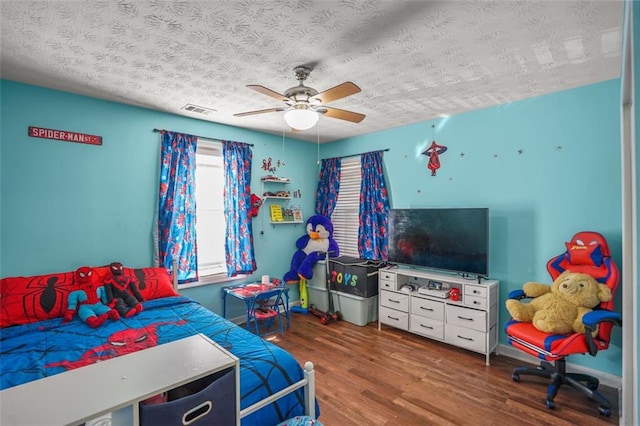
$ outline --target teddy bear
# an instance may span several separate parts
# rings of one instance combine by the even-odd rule
[[[293,254],[290,270],[284,275],[283,280],[287,283],[293,283],[303,279],[310,280],[313,276],[313,268],[317,261],[323,259],[328,251],[330,257],[335,257],[339,256],[339,248],[337,243],[333,237],[333,225],[330,219],[322,215],[312,215],[306,222],[306,234],[299,238],[296,242],[297,251]]]
[[[593,277],[587,274],[565,271],[557,277],[551,286],[542,283],[530,282],[523,285],[523,290],[527,297],[534,298],[527,304],[514,299],[506,300],[506,307],[513,319],[523,322],[531,322],[536,329],[550,334],[585,333],[585,328],[581,318],[602,302],[609,301],[612,297],[610,288],[603,284],[598,283]]]

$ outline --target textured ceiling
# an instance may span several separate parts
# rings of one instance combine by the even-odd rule
[[[367,115],[359,124],[323,116],[319,123],[320,142],[325,142],[486,107],[619,77],[621,59],[622,1],[427,1],[351,0],[339,1],[285,0],[171,1],[105,0],[61,1],[0,0],[1,30],[1,53],[0,74],[2,78],[280,135],[284,127],[282,112],[234,118],[233,113],[286,106],[280,101],[245,87],[256,83],[280,93],[297,84],[292,68],[305,64],[314,69],[305,84],[321,91],[350,80],[363,89],[360,93],[332,102],[328,105]],[[318,132],[316,128],[295,134],[295,138],[317,142]],[[216,110],[204,115],[182,110],[187,103]]]

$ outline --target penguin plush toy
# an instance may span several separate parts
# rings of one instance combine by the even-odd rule
[[[313,268],[317,261],[325,258],[327,252],[329,252],[329,257],[339,257],[339,248],[337,243],[333,237],[333,225],[329,218],[322,215],[312,215],[306,222],[306,234],[299,238],[296,242],[297,251],[293,254],[290,270],[284,276],[283,280],[288,283],[293,283],[303,279],[310,280],[313,276]]]

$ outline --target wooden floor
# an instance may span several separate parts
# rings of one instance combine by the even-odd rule
[[[292,353],[302,366],[307,361],[313,361],[316,371],[316,390],[321,412],[319,419],[325,426],[374,425],[400,426],[417,425],[589,425],[618,424],[618,391],[601,386],[601,391],[613,404],[611,418],[604,418],[598,414],[597,404],[571,388],[563,386],[555,400],[556,409],[548,409],[545,404],[546,380],[524,375],[520,383],[512,382],[511,370],[523,362],[504,356],[491,355],[491,365],[486,367],[484,355],[457,348],[385,326],[379,332],[376,321],[362,328],[342,320],[323,326],[317,317],[310,315],[292,314],[291,326],[284,337],[279,335],[269,340]]]

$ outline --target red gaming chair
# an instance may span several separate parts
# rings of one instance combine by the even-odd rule
[[[566,246],[566,251],[560,255],[553,258],[547,263],[547,269],[554,281],[565,270],[588,274],[611,289],[612,298],[583,317],[586,333],[560,334],[549,334],[539,331],[530,323],[511,320],[504,326],[510,345],[542,360],[538,367],[516,367],[512,374],[512,380],[519,383],[521,375],[533,375],[551,380],[546,397],[547,408],[555,408],[554,399],[562,385],[568,385],[599,403],[599,412],[607,418],[611,412],[611,403],[597,391],[599,379],[585,374],[567,373],[565,356],[588,353],[594,357],[598,351],[608,349],[613,324],[622,326],[621,314],[613,312],[613,298],[619,279],[619,271],[610,255],[608,244],[601,234],[594,232],[578,232]],[[508,295],[512,299],[522,299],[527,297],[522,290],[515,290]],[[592,331],[599,327],[597,335],[592,338]]]

